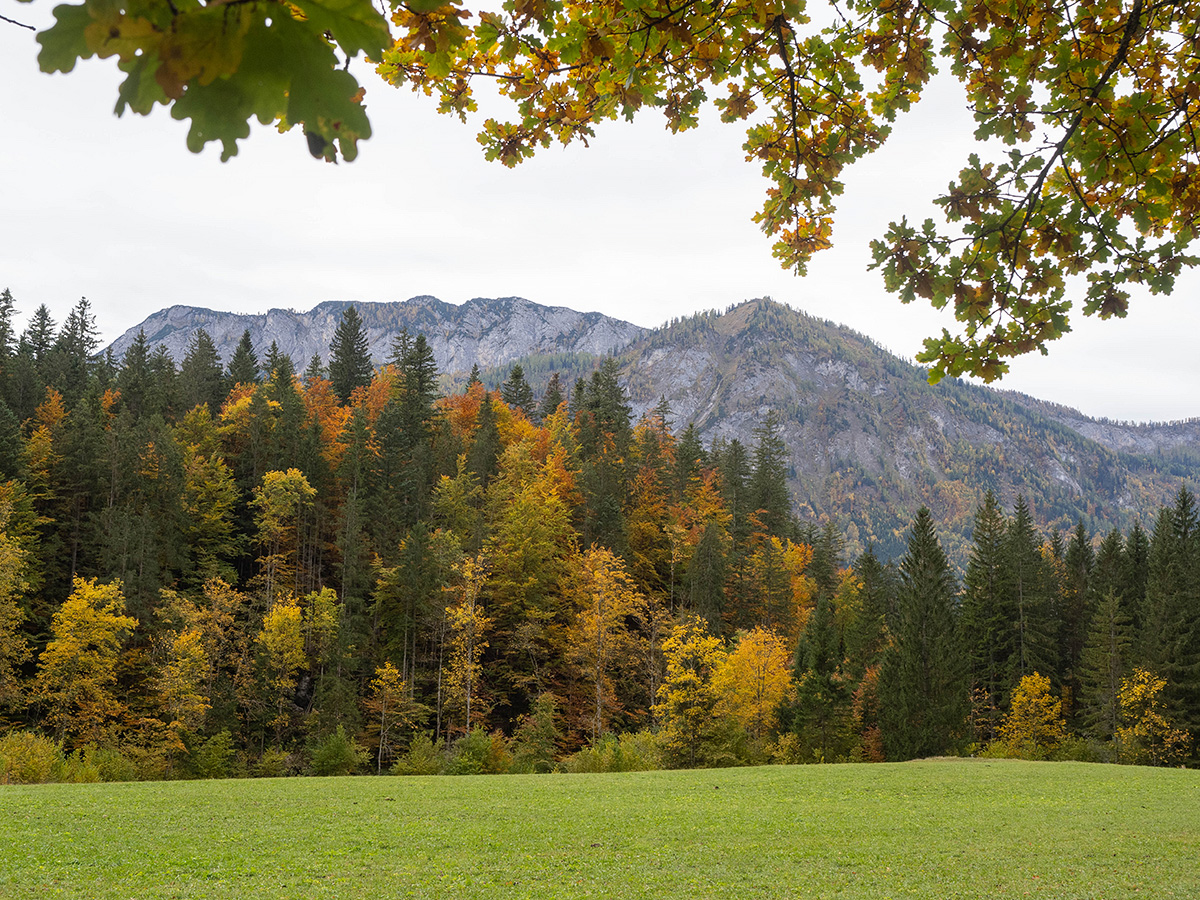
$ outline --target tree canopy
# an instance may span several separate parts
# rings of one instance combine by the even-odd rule
[[[1191,265],[1200,207],[1196,121],[1200,114],[1200,58],[1195,53],[1199,0],[1105,2],[985,0],[849,0],[810,5],[794,0],[733,0],[719,4],[657,0],[505,0],[499,10],[473,12],[452,1],[391,0],[385,13],[366,0],[229,3],[84,0],[55,8],[56,23],[41,34],[41,68],[69,72],[79,58],[115,56],[126,75],[115,109],[147,113],[158,103],[190,122],[189,148],[220,140],[227,159],[249,133],[249,119],[302,127],[314,156],[353,159],[371,129],[349,60],[364,52],[385,80],[433,96],[441,111],[461,116],[476,111],[476,82],[490,80],[513,106],[510,119],[487,118],[479,137],[488,158],[513,166],[544,146],[590,140],[597,122],[657,108],[673,132],[694,128],[706,103],[746,130],[745,157],[761,166],[769,186],[756,219],[783,265],[802,275],[814,253],[831,246],[836,203],[847,166],[885,144],[897,116],[918,100],[941,62],[963,84],[979,147],[940,197],[938,218],[896,222],[870,246],[887,288],[907,303],[919,298],[953,311],[961,326],[928,339],[919,359],[931,364],[931,377],[971,373],[991,381],[1007,371],[1007,358],[1039,349],[1066,332],[1076,297],[1087,315],[1124,317],[1133,289],[1169,293],[1180,270]]]

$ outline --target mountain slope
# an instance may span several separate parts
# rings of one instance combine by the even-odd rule
[[[702,314],[648,334],[621,355],[632,400],[639,414],[666,398],[680,427],[693,422],[706,440],[736,438],[747,444],[769,410],[777,413],[791,456],[790,487],[801,515],[836,517],[846,525],[852,552],[874,542],[886,556],[900,552],[912,514],[927,504],[946,533],[947,548],[961,560],[969,538],[974,509],[989,487],[1010,507],[1018,493],[1027,497],[1041,522],[1066,530],[1080,517],[1093,532],[1148,519],[1185,479],[1200,473],[1200,430],[1193,426],[1109,426],[1050,404],[949,379],[931,387],[923,370],[899,360],[859,334],[767,300],[755,300],[719,314]]]

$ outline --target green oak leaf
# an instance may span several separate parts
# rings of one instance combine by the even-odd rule
[[[38,56],[39,66],[43,72],[71,72],[78,60],[91,57],[93,52],[88,45],[85,33],[93,19],[84,5],[77,6],[64,4],[56,7],[53,13],[57,21],[55,25],[39,33],[37,40],[43,47]]]
[[[295,0],[295,6],[303,12],[309,24],[319,32],[329,32],[348,56],[353,57],[361,51],[377,59],[392,42],[386,19],[380,14],[368,0]]]

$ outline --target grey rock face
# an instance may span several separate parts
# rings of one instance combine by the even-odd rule
[[[621,349],[646,332],[644,328],[597,313],[582,313],[562,307],[545,307],[520,298],[474,299],[458,307],[425,295],[401,302],[354,304],[367,332],[369,347],[376,365],[388,359],[393,341],[405,327],[412,336],[424,333],[441,371],[452,375],[469,371],[476,363],[482,368],[506,365],[522,357],[538,353],[588,353],[599,355]],[[178,305],[154,314],[113,342],[112,349],[118,360],[142,329],[152,346],[164,345],[177,363],[182,361],[197,329],[205,329],[213,340],[223,361],[227,363],[244,331],[248,329],[260,360],[272,342],[291,358],[297,369],[303,369],[315,354],[327,363],[328,349],[349,301],[328,301],[307,312],[275,308],[263,314],[247,315]]]

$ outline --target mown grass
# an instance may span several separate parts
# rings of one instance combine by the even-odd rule
[[[786,767],[609,775],[305,779],[0,787],[0,896],[118,898],[401,898],[405,897],[872,898],[907,897],[1200,898],[1200,772],[1081,764],[951,760],[882,765]]]

